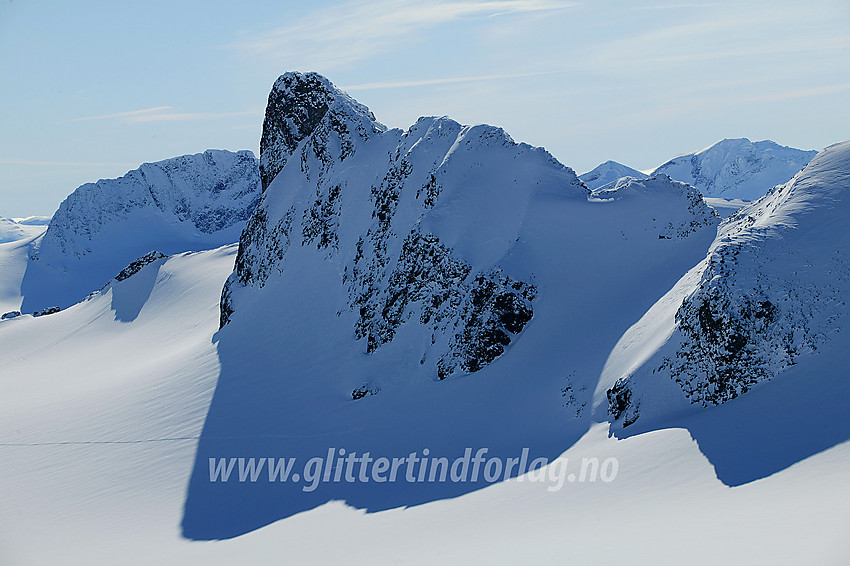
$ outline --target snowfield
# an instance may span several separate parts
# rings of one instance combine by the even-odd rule
[[[847,559],[846,526],[850,520],[850,489],[845,477],[850,459],[850,444],[844,441],[764,479],[731,488],[717,478],[714,468],[684,427],[671,427],[621,440],[608,436],[606,423],[595,424],[561,456],[572,460],[590,456],[618,458],[620,470],[612,483],[573,483],[551,493],[541,484],[511,480],[456,498],[371,514],[334,501],[231,540],[198,543],[181,537],[180,523],[198,438],[219,369],[212,337],[218,326],[219,283],[231,270],[235,248],[230,247],[176,257],[150,269],[157,272],[148,302],[133,323],[120,323],[113,316],[111,291],[53,316],[0,323],[0,389],[0,487],[0,562],[12,565],[72,564],[230,564],[248,557],[259,562],[315,563],[319,562],[432,564],[436,562],[501,563],[559,555],[585,564],[607,564],[616,559],[640,564],[799,563],[840,564]],[[724,406],[702,415],[702,426],[717,426],[725,421]],[[743,397],[739,412],[763,408]]]

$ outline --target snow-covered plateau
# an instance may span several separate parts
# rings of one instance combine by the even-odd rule
[[[711,200],[668,170],[636,175],[612,165],[591,180],[494,126],[465,126],[445,117],[423,117],[406,130],[387,128],[365,107],[316,73],[285,73],[272,86],[263,126],[260,156],[211,151],[145,166],[120,179],[82,186],[63,203],[46,232],[0,243],[0,307],[24,312],[0,322],[0,564],[232,564],[236,561],[310,563],[506,563],[557,558],[582,564],[843,564],[850,558],[846,532],[850,524],[848,336],[850,141],[830,146],[758,201]],[[501,464],[524,453],[547,461],[541,472],[505,471],[499,478],[446,482],[422,477],[391,482],[342,474],[344,455],[401,460],[415,454],[458,459],[470,448]],[[297,478],[269,480],[271,460],[294,458]],[[340,457],[310,489],[307,461]],[[584,482],[583,462],[608,462],[604,478]],[[222,458],[237,464],[226,482],[213,466]],[[255,476],[243,466],[251,458],[270,463]]]

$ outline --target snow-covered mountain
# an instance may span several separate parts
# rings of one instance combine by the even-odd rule
[[[2,217],[0,217],[0,244],[16,241],[37,236],[46,230],[46,222],[41,223],[41,217],[32,217],[18,220]]]
[[[753,142],[745,138],[722,140],[707,148],[696,152],[675,157],[656,168],[654,172],[666,174],[675,179],[696,186],[705,197],[721,197],[729,199],[755,200],[763,196],[773,187],[786,182],[798,172],[816,155],[817,151],[805,151],[779,145],[769,140]]]
[[[599,165],[592,170],[579,176],[579,177],[591,191],[615,182],[621,178],[630,177],[637,179],[644,179],[648,177],[645,173],[614,161],[609,160]]]
[[[541,149],[515,143],[503,130],[489,126],[465,127],[447,118],[422,118],[407,131],[385,129],[370,112],[317,74],[286,74],[279,79],[270,94],[260,158],[269,183],[265,197],[243,233],[235,271],[225,286],[222,303],[222,326],[231,319],[244,297],[259,296],[269,279],[286,279],[286,271],[303,275],[331,265],[340,275],[334,283],[347,295],[340,309],[356,314],[353,333],[368,354],[393,341],[402,327],[417,328],[426,344],[415,360],[441,378],[480,370],[504,351],[532,318],[537,291],[535,268],[519,267],[527,209],[536,198],[588,204],[588,195],[574,174]],[[594,201],[618,202],[632,198],[672,200],[646,229],[658,238],[684,238],[701,228],[714,226],[715,218],[695,191],[662,175],[647,183],[626,183],[594,196]],[[312,117],[294,128],[292,116]]]
[[[827,147],[789,182],[774,189],[769,195],[741,209],[722,225],[706,259],[684,276],[621,340],[622,350],[616,347],[597,390],[597,402],[605,395],[609,414],[622,426],[676,412],[691,404],[705,407],[727,402],[783,374],[791,366],[809,367],[822,351],[846,352],[850,346],[847,336],[848,310],[846,304],[850,275],[850,141]]]
[[[65,207],[64,238],[39,251],[40,235],[0,245],[0,305],[18,305],[22,280],[43,268],[41,285],[86,279],[104,262],[95,294],[47,317],[25,314],[0,321],[0,560],[4,564],[232,564],[240,561],[314,563],[497,563],[563,556],[584,564],[844,563],[847,556],[850,445],[847,316],[850,142],[828,148],[791,181],[722,223],[695,188],[659,172],[645,179],[621,178],[593,191],[543,149],[516,143],[498,127],[461,125],[447,118],[422,118],[407,130],[387,129],[365,108],[317,74],[287,73],[271,89],[261,145],[262,182],[254,159],[254,197],[260,201],[248,220],[205,233],[195,212],[216,199],[202,190],[185,207],[169,205],[180,191],[149,189],[154,206],[133,207],[136,183],[110,185],[134,197],[95,195],[86,207]],[[416,455],[454,460],[486,449],[477,477],[459,481],[399,473],[397,482],[374,479],[379,458],[395,464]],[[349,458],[373,460],[372,476],[349,479]],[[616,478],[584,481],[586,461],[597,472],[613,462]],[[212,458],[230,461],[230,481],[214,480]],[[240,244],[204,250],[242,225]],[[524,453],[549,462],[534,474],[517,462]],[[500,466],[496,479],[487,479],[491,461]],[[295,461],[284,482],[282,460]]]
[[[21,225],[32,226],[44,226],[46,227],[49,223],[52,217],[48,216],[31,216],[22,218],[17,218],[11,219]]]
[[[210,484],[208,458],[228,453],[284,453],[306,459],[328,452],[328,446],[367,447],[374,454],[399,455],[427,445],[433,454],[456,454],[466,446],[487,445],[492,454],[510,455],[525,446],[551,457],[563,451],[565,437],[578,438],[590,425],[588,404],[610,345],[687,270],[704,256],[720,221],[694,189],[662,175],[645,181],[630,180],[608,191],[590,194],[573,172],[542,149],[515,142],[501,129],[487,125],[464,126],[447,118],[422,118],[407,130],[385,129],[368,111],[317,74],[288,73],[272,89],[262,145],[275,156],[261,161],[279,169],[242,234],[234,271],[223,289],[218,347],[222,369],[199,448],[183,524],[186,537],[201,539],[231,537],[337,498],[370,510],[420,503],[477,489],[481,484],[438,484],[415,486],[330,485],[308,494],[297,485],[264,485],[248,491]],[[292,130],[292,116],[312,116],[311,127]]]
[[[119,178],[84,184],[65,199],[53,217],[42,239],[33,246],[23,285],[23,308],[26,312],[54,305],[66,308],[101,286],[135,259],[153,250],[167,254],[215,248],[236,241],[259,199],[260,189],[258,161],[250,151],[207,150],[203,153],[178,157],[154,163],[147,163]]]

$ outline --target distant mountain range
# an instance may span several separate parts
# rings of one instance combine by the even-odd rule
[[[601,164],[592,170],[580,176],[580,178],[590,190],[595,190],[615,182],[621,178],[630,177],[636,179],[644,179],[649,176],[642,172],[619,163],[610,160]]]
[[[745,138],[722,140],[703,150],[675,157],[654,169],[653,173],[664,173],[675,179],[689,184],[699,189],[703,196],[752,201],[764,196],[771,187],[787,182],[816,155],[817,151],[806,151],[783,146],[769,140],[753,142]],[[646,174],[616,162],[607,161],[579,177],[591,190],[602,187],[615,181],[620,177],[646,178]]]

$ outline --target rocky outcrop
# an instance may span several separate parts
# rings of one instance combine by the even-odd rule
[[[354,136],[364,139],[385,129],[368,109],[337,89],[325,78],[315,73],[288,73],[281,76],[275,83],[268,98],[260,146],[260,175],[264,192],[305,138],[311,138],[307,152],[312,151],[323,165],[328,165],[333,155],[344,161],[355,149]],[[307,160],[305,155],[302,164],[306,166]]]
[[[132,262],[115,277],[115,281],[122,281],[139,272],[141,269],[159,259],[167,257],[165,254],[154,250],[137,259]]]

